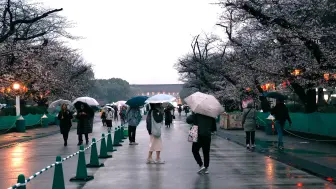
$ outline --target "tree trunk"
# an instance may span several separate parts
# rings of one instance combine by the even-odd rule
[[[293,89],[295,94],[297,94],[302,103],[304,104],[306,114],[307,113],[312,113],[317,111],[316,96],[316,90],[314,89],[308,89],[306,93],[305,90],[305,89],[297,83],[293,82],[291,85]]]
[[[317,96],[318,94],[318,98],[317,102],[318,106],[325,106],[327,104],[324,98],[324,92],[322,87],[320,87],[318,88],[318,92]]]

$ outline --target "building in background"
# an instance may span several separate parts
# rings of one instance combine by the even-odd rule
[[[181,103],[181,100],[179,94],[182,89],[183,85],[184,84],[145,84],[143,85],[131,85],[131,88],[135,96],[147,96],[149,97],[158,94],[167,94],[176,97],[176,101],[177,103]]]

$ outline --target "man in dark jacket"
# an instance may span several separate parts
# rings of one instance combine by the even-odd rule
[[[283,131],[285,124],[286,120],[287,122],[287,119],[291,127],[292,122],[290,118],[288,109],[284,103],[284,101],[278,98],[276,106],[271,110],[271,116],[272,114],[275,118],[275,127],[277,131],[278,135],[278,147],[279,149],[283,149],[284,148],[283,143]]]
[[[193,114],[187,117],[187,122],[188,124],[197,125],[198,127],[198,141],[193,143],[192,146],[192,152],[196,161],[200,167],[199,171],[197,172],[200,174],[207,174],[209,173],[208,169],[210,160],[209,152],[210,154],[211,137],[212,129],[216,126],[216,122],[215,118],[199,114],[194,114],[193,112]],[[199,153],[200,148],[202,148],[204,159],[204,163],[203,165],[202,159]]]

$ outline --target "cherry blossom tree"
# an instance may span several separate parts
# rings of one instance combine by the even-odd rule
[[[2,14],[0,20],[0,87],[2,94],[11,96],[15,95],[10,87],[14,82],[18,82],[25,87],[25,91],[21,96],[25,99],[32,99],[40,105],[44,105],[50,100],[59,98],[72,99],[79,96],[87,94],[94,77],[91,65],[85,62],[82,57],[76,50],[69,48],[62,42],[64,38],[73,39],[78,39],[65,31],[72,25],[63,17],[58,14],[63,9],[45,9],[41,4],[33,3],[22,0],[0,0],[0,11]]]

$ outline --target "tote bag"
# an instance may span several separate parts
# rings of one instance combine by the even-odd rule
[[[188,142],[197,142],[198,140],[198,127],[197,125],[193,125],[189,131],[188,140]]]

